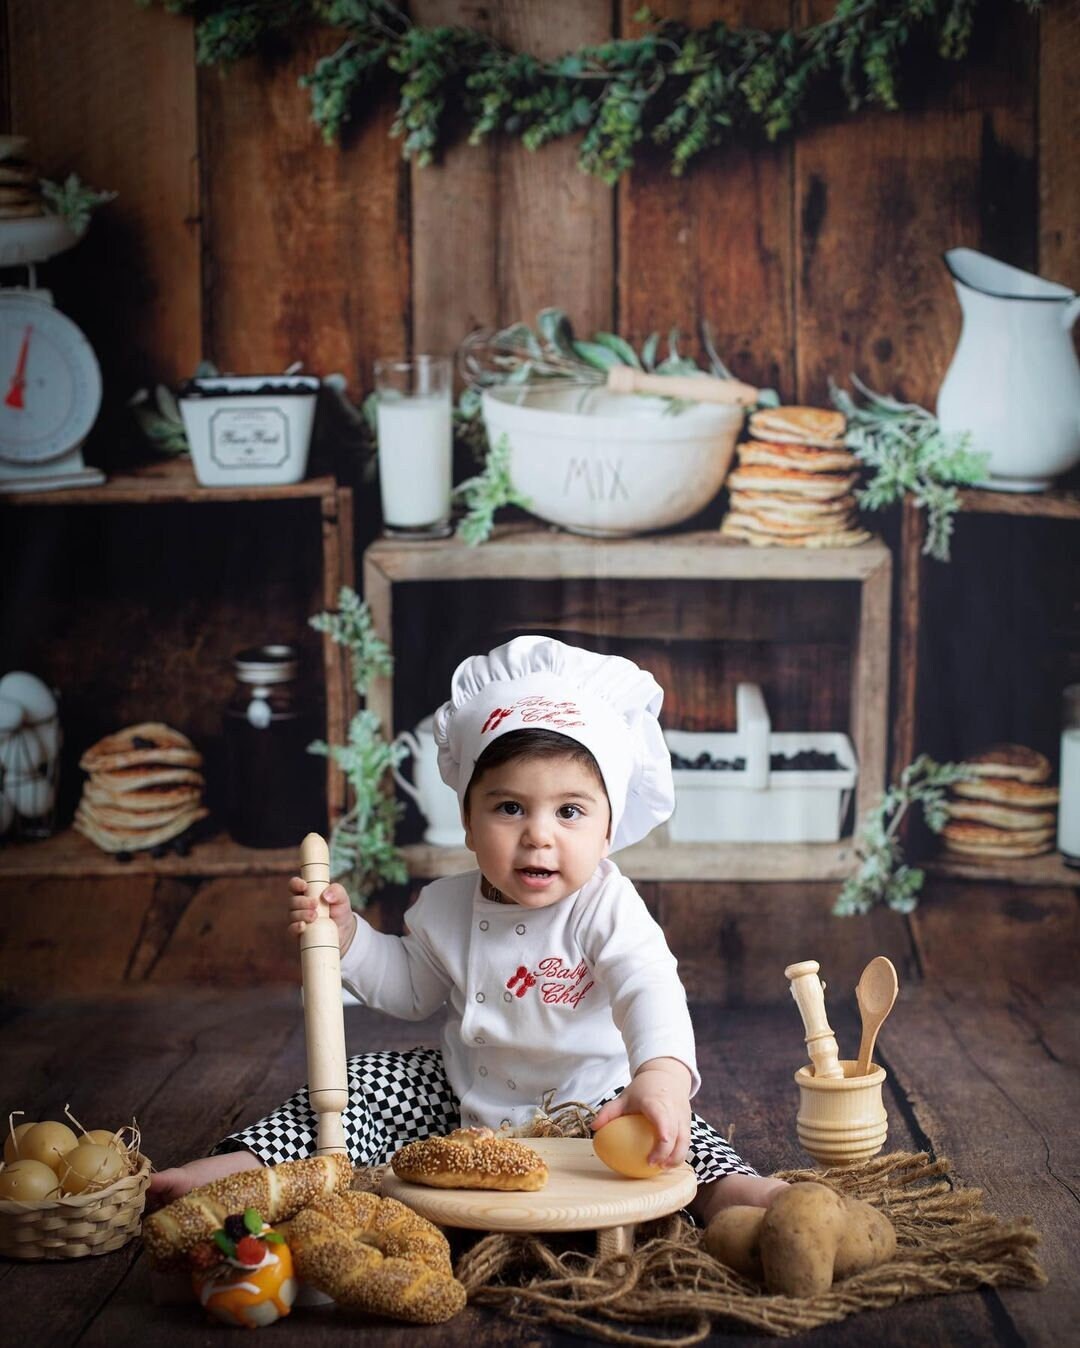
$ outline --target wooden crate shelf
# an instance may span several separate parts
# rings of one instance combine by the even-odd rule
[[[698,882],[711,880],[728,883],[762,881],[843,881],[853,868],[855,857],[851,838],[835,843],[797,844],[745,844],[669,843],[662,828],[645,841],[612,856],[622,872],[637,882]],[[402,848],[411,877],[428,879],[465,872],[475,867],[475,856],[466,849],[416,844]]]
[[[850,549],[753,548],[708,531],[600,541],[528,523],[498,527],[490,540],[475,548],[456,540],[422,541],[377,540],[364,552],[364,593],[378,635],[392,647],[394,587],[407,583],[571,579],[609,581],[825,581],[846,582],[858,587],[858,617],[852,638],[851,733],[859,768],[855,807],[858,819],[884,787],[886,761],[892,553],[879,538]],[[627,872],[642,880],[744,879],[753,880],[843,879],[855,861],[850,840],[820,845],[759,845],[668,844],[662,839],[652,839],[622,855]],[[412,874],[426,877],[468,869],[472,863],[466,851],[416,846],[405,849]],[[367,700],[389,738],[395,733],[392,679],[382,677],[373,683]]]
[[[298,848],[276,849],[250,849],[237,844],[224,834],[213,835],[194,844],[186,856],[169,853],[157,859],[148,852],[134,852],[128,861],[120,861],[99,848],[73,829],[66,829],[49,838],[37,841],[8,842],[0,847],[0,879],[71,878],[127,878],[135,875],[212,877],[292,874],[298,872]]]
[[[251,486],[205,487],[198,483],[190,459],[179,457],[151,462],[113,475],[101,486],[53,491],[0,493],[0,504],[15,507],[194,505],[214,505],[259,502],[310,502],[319,509],[323,605],[328,609],[337,609],[341,587],[355,585],[352,490],[328,474],[281,486]],[[348,653],[324,633],[322,644],[327,740],[332,743],[344,743],[353,700]],[[331,822],[342,814],[346,806],[344,779],[335,764],[327,759],[327,807]]]
[[[899,584],[898,686],[891,772],[894,778],[913,760],[920,745],[919,718],[920,643],[926,563],[923,553],[926,531],[925,515],[905,496],[902,515]],[[1020,886],[1080,888],[1080,872],[1067,867],[1057,851],[1035,857],[983,862],[975,859],[965,860],[944,853],[917,861],[931,876]],[[964,489],[959,494],[960,509],[965,513],[1080,522],[1080,491],[1057,489],[1034,493],[998,492],[980,489]]]
[[[974,859],[966,860],[946,855],[937,856],[920,864],[930,876],[1005,884],[1017,886],[1080,888],[1080,870],[1068,867],[1059,852],[1054,851],[1037,857],[981,862]]]
[[[0,498],[5,504],[15,506],[52,506],[195,503],[225,503],[243,501],[314,499],[333,497],[338,489],[335,479],[329,476],[307,479],[295,484],[272,486],[237,486],[205,487],[197,481],[190,459],[182,456],[145,464],[114,474],[102,485],[37,492],[0,492]]]

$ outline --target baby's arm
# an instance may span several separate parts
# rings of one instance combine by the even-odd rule
[[[330,916],[338,930],[341,955],[345,953],[355,936],[358,920],[357,915],[352,911],[348,894],[340,884],[332,883],[324,890],[321,898],[328,906]],[[306,881],[299,877],[292,877],[289,882],[291,891],[289,933],[298,937],[302,934],[307,924],[315,920],[317,913],[317,903],[315,898],[307,895]]]
[[[649,1163],[669,1167],[678,1166],[685,1158],[689,1149],[691,1116],[690,1097],[692,1078],[689,1068],[677,1058],[657,1057],[642,1063],[627,1088],[598,1113],[592,1124],[594,1131],[622,1114],[641,1113],[652,1123],[657,1135],[657,1142],[648,1158]]]

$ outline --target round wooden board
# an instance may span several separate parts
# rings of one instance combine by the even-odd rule
[[[629,1179],[610,1170],[595,1154],[590,1138],[533,1138],[525,1143],[543,1157],[549,1168],[548,1183],[541,1189],[532,1193],[437,1188],[405,1182],[388,1168],[382,1182],[382,1194],[399,1200],[437,1225],[498,1232],[536,1232],[596,1230],[627,1225],[658,1218],[685,1207],[696,1194],[697,1180],[694,1171],[685,1163],[648,1180]]]

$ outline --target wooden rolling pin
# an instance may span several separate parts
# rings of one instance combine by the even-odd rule
[[[310,832],[300,844],[301,874],[307,886],[307,895],[317,899],[317,917],[305,927],[300,939],[308,1080],[310,1104],[318,1117],[317,1154],[347,1152],[341,1115],[348,1102],[348,1093],[338,930],[321,898],[330,880],[329,851],[325,838]]]
[[[805,1041],[814,1069],[814,1077],[821,1079],[843,1079],[844,1072],[839,1060],[838,1044],[827,1019],[824,1002],[824,984],[818,976],[819,966],[817,961],[810,960],[790,965],[785,968],[785,976],[790,980],[791,992],[801,1015],[805,1031]]]

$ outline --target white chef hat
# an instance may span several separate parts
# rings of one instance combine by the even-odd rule
[[[510,731],[534,728],[556,731],[587,747],[598,764],[612,809],[612,851],[633,844],[671,816],[675,804],[670,756],[657,719],[664,693],[653,677],[627,658],[597,653],[531,634],[460,663],[451,680],[451,698],[435,713],[433,724],[442,779],[455,790],[461,807],[478,758],[491,742]]]

